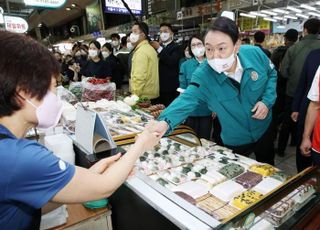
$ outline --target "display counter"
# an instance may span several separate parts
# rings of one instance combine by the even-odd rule
[[[204,207],[201,203],[208,204],[203,201],[194,199],[195,203],[189,201],[190,196],[185,196],[176,190],[177,184],[172,188],[172,178],[165,176],[158,171],[164,171],[179,167],[175,164],[158,168],[147,168],[141,167],[141,162],[137,162],[138,171],[134,177],[127,180],[125,184],[109,198],[113,208],[113,224],[116,229],[134,229],[131,227],[142,229],[228,229],[232,228],[257,229],[302,229],[306,226],[312,227],[317,226],[316,220],[310,221],[310,216],[316,215],[319,208],[319,168],[309,168],[297,175],[290,178],[285,176],[277,169],[264,175],[262,181],[250,189],[245,189],[238,195],[234,195],[230,201],[225,201],[224,205],[229,206],[234,212],[224,218],[220,218],[221,213],[208,207]],[[230,161],[222,163],[230,164],[236,162],[245,167],[245,171],[239,174],[239,178],[251,170],[253,165],[260,164],[251,159],[247,159],[229,152],[224,148],[211,143],[207,145],[208,151],[219,150],[215,157],[222,153],[224,155],[222,161]],[[187,149],[180,147],[183,151],[188,151],[196,146],[197,140],[192,144],[191,135],[179,134],[169,139],[176,141],[179,140]],[[238,198],[244,195],[255,196],[250,190],[256,190],[263,194],[253,202],[239,207]],[[149,164],[154,164],[154,156],[149,153],[143,155],[140,160],[147,160]],[[211,188],[210,192],[224,183],[239,181],[238,179],[233,178],[221,182]],[[198,159],[191,159],[194,167],[205,159]],[[158,179],[159,174],[169,181],[169,185]],[[265,190],[269,185],[275,182],[276,177],[280,182]],[[204,196],[204,200],[212,199],[212,192],[209,197]],[[188,160],[181,165],[190,164]],[[176,147],[174,143],[169,141],[171,145]],[[202,157],[207,158],[213,154],[211,154]],[[156,151],[166,151],[160,148]],[[246,168],[243,162],[248,164]],[[244,201],[248,200],[245,196]],[[234,154],[235,158],[231,159]],[[197,181],[191,177],[193,181]],[[126,146],[121,146],[126,149]]]

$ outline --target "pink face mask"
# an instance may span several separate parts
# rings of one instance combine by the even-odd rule
[[[36,114],[38,121],[38,123],[37,128],[42,129],[47,129],[56,126],[60,119],[62,112],[62,103],[60,99],[55,94],[50,91],[48,91],[48,92],[43,99],[42,105],[38,106],[34,105],[30,100],[26,99],[26,101],[36,109]]]

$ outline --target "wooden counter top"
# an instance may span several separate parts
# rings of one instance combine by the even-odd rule
[[[82,204],[70,204],[72,205],[67,205],[67,209],[68,213],[67,223],[63,225],[50,229],[53,230],[58,230],[67,228],[75,225],[88,220],[99,216],[110,211],[108,208],[93,209],[89,209],[85,208]]]

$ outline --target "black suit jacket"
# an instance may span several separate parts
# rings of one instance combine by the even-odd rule
[[[307,96],[312,84],[315,75],[318,68],[320,64],[320,49],[317,49],[310,52],[306,59],[300,76],[300,80],[296,90],[292,104],[292,111],[295,112],[299,112],[299,117],[298,119],[304,123],[305,118],[307,111],[309,103],[310,102]]]
[[[159,70],[160,90],[160,94],[163,93],[175,92],[176,90],[179,86],[179,62],[182,57],[182,53],[181,49],[179,45],[173,42],[172,42],[162,49],[162,51],[158,54],[159,60]]]

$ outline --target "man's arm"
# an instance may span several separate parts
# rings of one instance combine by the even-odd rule
[[[301,142],[300,149],[303,155],[309,156],[310,155],[311,147],[311,136],[316,122],[318,110],[319,108],[319,103],[317,102],[311,101],[309,105],[306,117],[302,143]]]

